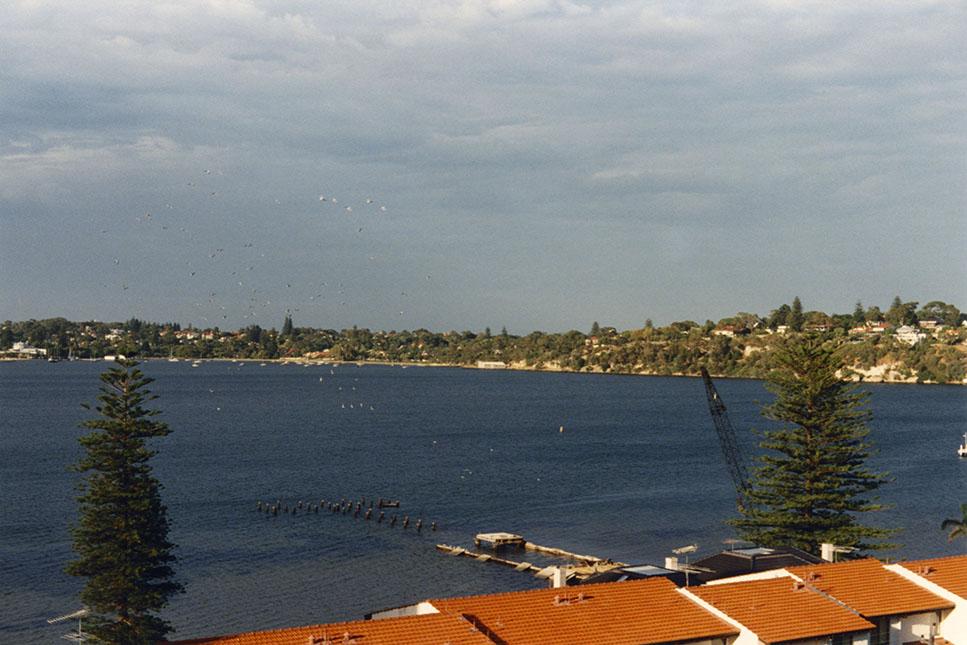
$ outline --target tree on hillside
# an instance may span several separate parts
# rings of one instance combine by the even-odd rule
[[[291,336],[294,330],[293,325],[292,319],[290,315],[285,315],[284,321],[281,332],[281,336]]]
[[[802,304],[798,296],[796,296],[793,301],[790,313],[788,319],[788,324],[793,331],[801,332],[805,321]]]
[[[918,304],[919,303],[915,301],[903,303],[899,296],[895,296],[890,308],[885,315],[885,320],[894,326],[909,325],[916,325],[918,320],[916,315]]]
[[[852,317],[852,323],[858,326],[863,325],[866,320],[866,314],[861,301],[857,301],[855,307]]]
[[[945,325],[953,327],[957,326],[960,321],[961,313],[957,307],[948,304],[941,301],[931,301],[925,305],[917,314],[919,320],[929,319],[936,320]]]
[[[591,328],[590,332],[590,336],[596,336],[600,335],[600,326],[598,322],[594,321]]]
[[[789,305],[784,304],[770,313],[767,324],[770,329],[775,330],[781,325],[785,325],[789,324],[789,317],[791,313]]]
[[[144,376],[134,361],[118,361],[121,365],[111,368],[101,375],[102,384],[95,409],[100,416],[83,422],[81,426],[94,431],[79,439],[86,452],[73,469],[86,475],[79,486],[79,520],[72,530],[74,550],[79,557],[67,565],[68,574],[88,578],[80,599],[94,614],[85,627],[99,639],[112,643],[155,643],[171,631],[170,625],[155,614],[183,587],[173,581],[174,545],[168,541],[169,520],[160,496],[161,485],[153,476],[148,461],[156,453],[145,446],[145,439],[166,436],[170,432],[166,424],[153,419],[159,412],[142,406],[156,397],[146,388],[153,380]]]
[[[763,409],[763,416],[782,424],[778,429],[766,431],[761,446],[770,452],[762,455],[753,474],[748,495],[749,503],[733,523],[743,538],[767,547],[790,546],[818,554],[820,543],[829,542],[863,551],[887,548],[882,541],[893,531],[859,524],[858,515],[884,508],[868,498],[888,478],[868,470],[864,464],[872,449],[866,440],[871,413],[865,408],[867,395],[857,391],[857,385],[840,380],[836,374],[841,365],[838,355],[815,336],[788,338],[776,350],[774,366],[767,379],[767,386],[776,396],[775,401]]]

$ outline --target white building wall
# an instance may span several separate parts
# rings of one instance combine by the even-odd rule
[[[898,574],[942,598],[951,602],[955,605],[953,609],[941,612],[937,635],[958,644],[967,643],[967,599],[963,598],[902,566],[894,564],[885,566],[885,568]]]
[[[891,644],[901,645],[904,643],[915,642],[921,639],[929,639],[930,631],[932,625],[939,629],[940,616],[938,612],[927,612],[922,614],[907,615],[895,621],[891,621],[891,632],[890,636]],[[961,637],[966,634],[961,633]]]
[[[423,601],[416,604],[390,609],[374,612],[370,615],[370,619],[377,620],[407,616],[413,616],[439,613],[438,609],[428,601]]]
[[[741,582],[772,579],[786,577],[792,577],[790,573],[784,569],[773,569],[764,571],[723,578],[707,582],[706,585],[708,586]]]

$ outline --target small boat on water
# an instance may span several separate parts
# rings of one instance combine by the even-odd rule
[[[958,451],[958,456],[962,458],[967,458],[967,433],[964,433],[963,437],[964,439],[963,443],[959,446]]]
[[[377,508],[397,508],[401,505],[399,500],[393,500],[389,499],[379,498],[377,504]]]

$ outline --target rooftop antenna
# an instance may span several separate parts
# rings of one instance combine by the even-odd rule
[[[85,607],[71,613],[57,617],[47,619],[47,624],[54,624],[64,622],[70,620],[77,619],[78,623],[76,632],[69,632],[62,636],[63,639],[77,643],[87,642],[88,638],[83,632],[82,627],[82,619],[90,614],[89,609]]]
[[[689,587],[689,577],[690,569],[688,565],[688,554],[692,553],[698,550],[697,544],[692,544],[673,549],[672,552],[679,556],[684,556],[685,562],[684,570],[686,577],[686,587]]]
[[[722,543],[728,545],[730,552],[734,551],[737,545],[742,544],[750,544],[748,545],[755,544],[746,540],[734,538],[729,538],[722,541]]]

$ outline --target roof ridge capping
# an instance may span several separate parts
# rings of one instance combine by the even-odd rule
[[[950,608],[953,604],[892,570],[874,557],[833,563],[790,567],[786,570],[793,576],[802,580],[823,594],[866,617],[874,617]]]
[[[967,554],[905,561],[887,567],[917,584],[927,583],[934,585],[961,598],[967,598]],[[937,590],[927,586],[930,590],[936,592]],[[908,578],[911,573],[916,578]]]
[[[867,631],[875,625],[850,608],[820,592],[808,583],[793,577],[776,577],[693,587],[682,591],[697,598],[720,614],[751,631],[764,643],[774,643]]]

